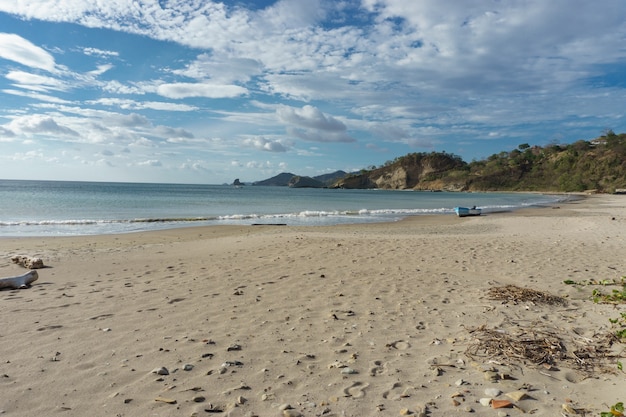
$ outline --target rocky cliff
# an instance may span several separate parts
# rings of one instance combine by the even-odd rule
[[[334,183],[333,188],[346,188],[367,189],[371,188],[386,189],[404,189],[427,190],[441,190],[460,191],[466,189],[467,185],[465,180],[455,181],[452,173],[456,170],[462,171],[466,165],[460,158],[447,154],[434,153],[430,154],[410,154],[394,161],[382,167],[348,176]]]

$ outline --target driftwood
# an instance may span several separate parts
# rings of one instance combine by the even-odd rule
[[[8,288],[11,289],[20,289],[29,288],[30,284],[38,279],[38,274],[36,270],[32,270],[24,274],[13,277],[4,278],[0,279],[0,289]]]
[[[39,269],[44,267],[43,259],[39,258],[35,258],[22,255],[17,255],[10,258],[13,263],[14,263],[29,269]]]

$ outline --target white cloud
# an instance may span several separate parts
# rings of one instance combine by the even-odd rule
[[[141,95],[153,89],[153,87],[144,83],[140,84],[125,85],[121,82],[117,80],[112,80],[110,81],[106,81],[102,86],[103,91],[110,93],[119,94],[125,94],[129,95],[134,94]]]
[[[255,149],[269,152],[273,152],[282,153],[287,151],[287,147],[279,141],[275,140],[270,140],[266,138],[260,137],[250,138],[243,141],[244,145],[251,147]]]
[[[309,105],[306,105],[301,108],[296,108],[282,105],[277,108],[276,112],[279,120],[287,124],[287,133],[291,136],[308,141],[321,142],[326,143],[341,142],[345,143],[354,142],[354,138],[347,134],[347,128],[345,124],[332,116],[325,114],[317,108]]]
[[[252,76],[262,74],[263,69],[261,64],[257,59],[235,57],[229,56],[224,53],[215,52],[211,54],[201,54],[192,62],[187,65],[182,69],[172,70],[172,73],[181,76],[192,78],[198,80],[210,80],[216,84],[231,84],[237,82],[244,83],[250,80]]]
[[[0,33],[0,58],[2,58],[16,62],[22,65],[51,72],[55,72],[55,61],[52,55],[46,51],[20,36],[15,34],[5,33]]]
[[[288,127],[286,132],[290,135],[304,140],[323,143],[346,143],[355,142],[356,140],[344,132],[323,131],[312,129],[300,129],[292,127]]]
[[[160,102],[152,101],[137,101],[129,99],[111,98],[101,98],[97,100],[90,100],[86,101],[86,104],[93,105],[113,106],[128,110],[133,110],[150,109],[155,110],[184,112],[197,110],[197,107],[185,104],[177,103]]]
[[[106,117],[105,121],[112,122],[114,125],[126,127],[142,127],[149,126],[151,123],[147,117],[136,113],[126,114],[118,114],[114,113]]]
[[[7,128],[0,126],[0,142],[5,141],[5,142],[10,141],[11,141],[16,137],[15,133]]]
[[[98,65],[96,70],[93,70],[88,73],[89,74],[95,77],[96,77],[103,74],[113,68],[113,65],[109,64],[105,64],[101,65]]]
[[[26,89],[38,91],[46,91],[50,90],[65,91],[68,89],[68,85],[64,82],[58,79],[22,71],[10,71],[4,76],[9,80],[15,82],[14,86]]]
[[[309,105],[305,105],[301,109],[285,106],[280,106],[277,110],[277,114],[280,120],[286,123],[308,128],[326,131],[327,132],[342,132],[346,130],[345,124],[331,116],[326,115],[317,108]]]
[[[89,47],[84,47],[82,50],[84,54],[89,56],[108,57],[118,57],[120,52],[107,50],[102,50],[97,48]]]
[[[1,92],[8,94],[25,97],[46,102],[60,104],[69,104],[70,102],[66,100],[53,96],[45,94],[37,93],[32,91],[28,91],[9,89],[5,89]]]
[[[162,162],[161,161],[152,159],[153,160],[149,160],[138,162],[137,165],[141,166],[158,167],[162,166]]]
[[[324,16],[324,9],[321,5],[320,0],[294,1],[280,0],[266,9],[260,11],[259,15],[262,21],[272,28],[277,28],[282,30],[306,27],[314,24],[321,20]]]
[[[79,133],[68,127],[58,124],[52,117],[43,115],[27,115],[14,118],[8,125],[8,127],[11,131],[29,135],[30,134],[40,135],[41,134],[49,134],[75,137],[80,136]]]
[[[174,128],[167,126],[158,126],[152,131],[158,136],[170,139],[193,139],[194,135],[190,132],[182,128]]]
[[[246,95],[248,91],[242,87],[234,85],[223,85],[203,83],[174,83],[170,84],[162,84],[157,89],[158,94],[165,97],[175,99],[181,99],[191,97],[220,98],[232,98]]]

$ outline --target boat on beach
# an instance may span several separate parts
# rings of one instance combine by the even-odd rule
[[[480,215],[482,210],[474,206],[470,208],[466,207],[455,207],[454,210],[458,217],[476,216]]]

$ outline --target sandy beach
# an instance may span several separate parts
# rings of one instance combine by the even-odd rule
[[[0,238],[0,279],[28,272],[10,261],[15,254],[42,258],[46,266],[29,289],[0,290],[0,414],[8,416],[354,416],[523,416],[598,415],[626,397],[626,375],[617,364],[626,361],[625,344],[610,341],[616,325],[611,323],[626,307],[592,302],[593,289],[608,293],[622,286],[582,285],[609,279],[617,284],[626,273],[626,196],[591,195],[584,199],[554,207],[538,208],[459,219],[453,216],[418,216],[394,223],[326,227],[236,226],[201,227],[121,235],[47,238]],[[520,289],[535,290],[535,298],[526,298]]]

